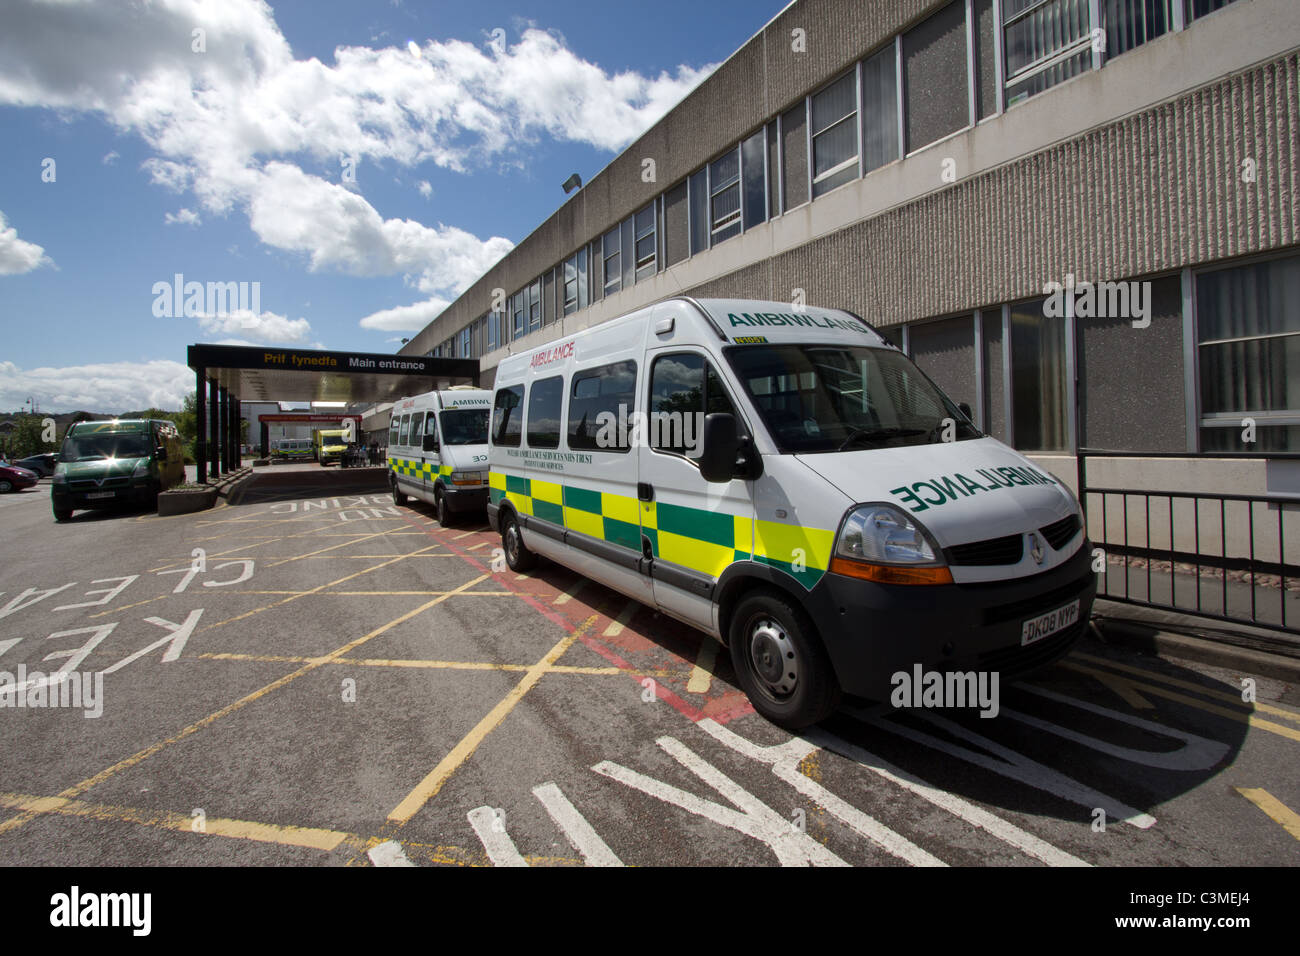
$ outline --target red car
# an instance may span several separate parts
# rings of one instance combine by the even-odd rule
[[[20,490],[36,485],[39,479],[35,472],[6,463],[0,463],[0,493],[6,493],[11,491]]]

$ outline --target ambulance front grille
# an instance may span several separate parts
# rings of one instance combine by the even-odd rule
[[[1040,532],[1054,550],[1059,550],[1070,540],[1074,537],[1080,527],[1080,521],[1077,515],[1071,515],[1039,529]]]
[[[953,546],[945,550],[945,555],[950,565],[963,566],[988,566],[1017,564],[1023,556],[1023,535],[1014,534],[996,538]]]

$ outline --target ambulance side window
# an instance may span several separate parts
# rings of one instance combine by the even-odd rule
[[[527,415],[527,442],[530,447],[552,449],[559,448],[561,416],[561,407],[563,395],[563,379],[560,375],[536,381],[530,386]]]
[[[696,353],[674,353],[657,357],[652,370],[650,392],[651,415],[648,424],[648,439],[651,447],[658,451],[696,458],[700,457],[704,415],[716,412],[736,414],[734,407],[716,373],[703,356]]]
[[[632,425],[635,403],[636,363],[628,360],[573,374],[567,424],[569,448],[610,452],[625,452],[631,447]]]
[[[439,443],[437,427],[437,415],[433,412],[429,412],[425,421],[423,447],[423,451],[439,451]]]
[[[410,431],[409,442],[413,447],[420,448],[422,443],[421,436],[423,431],[424,413],[416,413],[412,415]]]
[[[401,416],[399,438],[398,444],[403,445],[408,445],[410,418],[410,414]]]
[[[391,447],[399,444],[399,435],[400,417],[392,417],[390,423],[390,429],[388,443]]]
[[[519,447],[522,431],[522,409],[524,393],[523,385],[498,389],[493,410],[492,429],[493,443],[500,446]]]

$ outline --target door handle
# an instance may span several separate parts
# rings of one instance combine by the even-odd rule
[[[653,501],[654,496],[654,491],[653,486],[648,483],[643,482],[639,482],[637,488],[638,500],[645,502]]]

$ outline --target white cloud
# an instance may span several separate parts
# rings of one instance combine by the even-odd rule
[[[304,318],[289,320],[286,316],[263,310],[259,315],[248,309],[236,309],[229,313],[198,315],[199,327],[207,334],[235,334],[256,340],[258,344],[273,343],[299,344],[304,342],[311,333],[310,322]]]
[[[155,407],[167,410],[180,410],[185,395],[195,388],[195,373],[182,363],[168,360],[155,360],[146,362],[114,362],[65,367],[20,368],[12,362],[0,361],[0,408],[19,408],[29,397],[35,399],[38,407],[51,412],[86,410],[94,412],[117,413]]]
[[[103,156],[101,162],[105,165],[112,165],[120,158],[120,154],[117,151],[113,150]]]
[[[422,180],[417,184],[417,189],[423,197],[427,199],[431,197],[433,189],[430,183],[426,180]]]
[[[52,264],[51,260],[45,256],[43,247],[18,238],[16,228],[10,227],[6,228],[6,221],[3,212],[0,212],[0,275],[14,275],[27,273],[45,264]]]
[[[446,299],[434,298],[422,302],[378,311],[362,318],[359,323],[362,328],[389,331],[420,331],[450,304]],[[399,341],[393,338],[386,341]]]
[[[165,213],[164,220],[167,225],[177,224],[188,225],[197,225],[201,223],[200,215],[188,208],[181,208],[177,213],[173,214],[169,212]]]
[[[512,246],[499,236],[484,240],[453,227],[382,218],[364,198],[325,179],[339,175],[339,156],[356,156],[363,163],[426,164],[462,171],[499,155],[518,162],[540,135],[617,150],[657,120],[710,70],[683,67],[651,77],[632,72],[612,74],[573,53],[559,36],[530,26],[512,47],[479,46],[460,40],[424,41],[415,56],[408,45],[337,48],[330,65],[313,58],[297,61],[264,0],[180,0],[93,2],[86,0],[6,0],[5,29],[0,35],[0,104],[102,113],[119,131],[138,134],[156,154],[142,165],[154,183],[178,193],[190,190],[207,213],[247,212],[252,229],[265,244],[305,254],[312,269],[334,269],[360,275],[407,274],[426,292],[454,297]],[[193,28],[206,30],[206,53],[191,51]],[[315,176],[301,167],[309,162],[329,171]]]

